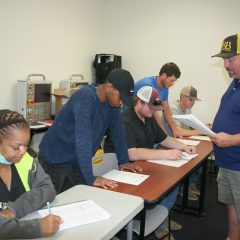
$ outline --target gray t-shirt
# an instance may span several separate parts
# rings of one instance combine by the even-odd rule
[[[187,109],[184,111],[181,110],[179,105],[179,101],[174,102],[176,103],[170,104],[170,108],[172,113],[172,115],[177,115],[192,114],[191,109]],[[172,130],[171,129],[168,125],[164,118],[163,114],[161,114],[161,119],[163,123],[163,125],[167,132],[169,136],[173,136]],[[177,120],[173,119],[173,121],[175,125],[175,126],[179,126],[184,129],[191,129],[190,127],[184,124]]]

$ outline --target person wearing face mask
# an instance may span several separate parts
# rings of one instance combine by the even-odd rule
[[[0,239],[5,239],[20,238],[24,239],[31,238],[48,237],[52,236],[57,232],[62,221],[60,217],[52,214],[40,219],[26,220],[21,220],[22,217],[45,206],[47,202],[50,202],[54,200],[56,194],[52,183],[49,176],[45,174],[37,159],[33,159],[27,152],[27,148],[30,138],[30,129],[28,124],[24,117],[18,113],[10,110],[0,110],[0,230]]]

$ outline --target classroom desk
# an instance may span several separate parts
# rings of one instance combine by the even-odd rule
[[[207,160],[209,156],[213,150],[212,146],[212,142],[208,141],[201,141],[196,147],[198,156],[182,166],[178,168],[166,166],[145,161],[137,161],[134,163],[143,168],[143,173],[151,176],[138,186],[121,183],[120,182],[117,188],[111,189],[113,191],[125,193],[132,195],[138,196],[144,199],[145,204],[156,204],[160,200],[170,191],[176,186],[184,180],[188,180],[188,179],[192,172],[202,165],[203,167],[202,175],[201,180],[201,192],[199,202],[199,207],[197,210],[199,215],[202,215],[204,210],[204,202],[205,188],[207,165]],[[143,240],[143,236],[145,224],[145,217],[142,213],[141,230],[141,237]],[[182,210],[185,210],[187,206],[187,196],[185,196],[183,204]],[[189,183],[185,184],[184,194],[187,194],[188,184]]]
[[[87,199],[91,199],[95,202],[105,210],[111,214],[111,218],[106,220],[86,225],[63,231],[59,231],[57,234],[50,238],[41,238],[44,239],[50,239],[67,240],[65,239],[77,240],[81,239],[85,240],[109,240],[125,226],[129,223],[130,227],[132,227],[131,220],[142,210],[144,206],[143,199],[138,197],[120,193],[114,192],[93,187],[84,185],[77,185],[58,195],[54,201],[52,205],[55,206],[71,202],[76,201]],[[37,212],[29,214],[25,219],[29,219],[39,217],[38,213]],[[128,232],[128,236],[130,236]]]

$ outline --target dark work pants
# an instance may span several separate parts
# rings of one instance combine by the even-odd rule
[[[82,176],[82,174],[80,170],[79,165],[59,164],[55,165],[49,164],[39,155],[39,161],[41,164],[45,172],[49,175],[57,193],[58,194],[76,185],[81,184],[86,184]]]

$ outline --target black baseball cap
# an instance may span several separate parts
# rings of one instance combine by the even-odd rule
[[[129,71],[122,69],[114,69],[108,74],[107,78],[108,82],[112,84],[114,88],[115,88],[119,91],[121,99],[125,105],[131,107],[134,105],[133,102],[134,84],[134,81],[132,76]]]
[[[230,36],[226,38],[223,40],[221,48],[221,52],[217,54],[212,56],[212,57],[216,57],[229,58],[238,55],[240,55],[240,34],[237,34]]]

